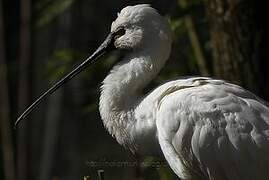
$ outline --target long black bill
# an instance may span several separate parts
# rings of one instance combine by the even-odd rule
[[[43,99],[50,95],[54,92],[64,84],[70,80],[82,71],[87,67],[95,62],[103,55],[107,52],[108,52],[114,49],[114,43],[113,41],[114,37],[113,33],[110,33],[105,40],[93,54],[78,66],[68,74],[61,79],[57,82],[50,88],[44,93],[27,108],[18,118],[15,123],[14,128],[16,129],[19,123],[31,112],[32,112],[35,107],[41,103]]]

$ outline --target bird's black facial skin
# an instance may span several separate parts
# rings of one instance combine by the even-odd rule
[[[114,35],[114,40],[115,40],[122,36],[126,33],[126,31],[124,27],[120,27],[113,33]]]
[[[70,80],[77,75],[87,67],[92,64],[96,62],[100,57],[116,48],[114,45],[115,40],[116,36],[121,36],[126,33],[124,29],[119,29],[118,31],[110,33],[104,41],[93,54],[89,57],[73,70],[57,82],[29,106],[19,117],[16,121],[14,127],[15,128],[16,128],[21,120],[22,120],[39,104],[47,97],[52,94],[59,88]]]

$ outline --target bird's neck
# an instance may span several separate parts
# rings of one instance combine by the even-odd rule
[[[140,103],[143,98],[141,93],[143,89],[158,73],[163,65],[154,63],[155,62],[161,62],[156,60],[156,58],[165,58],[161,55],[145,52],[135,53],[125,56],[123,60],[113,68],[108,76],[104,79],[101,91],[100,104],[100,113],[103,120],[105,126],[111,135],[115,137],[119,143],[126,146],[131,149],[136,149],[134,139],[131,133],[135,134],[134,129],[137,120],[135,117],[135,109]],[[146,56],[145,54],[151,54]]]

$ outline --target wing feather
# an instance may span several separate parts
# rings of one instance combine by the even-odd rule
[[[220,80],[202,79],[197,78],[173,83],[172,87],[167,87],[168,90],[159,96],[156,120],[159,139],[163,152],[170,165],[173,169],[180,168],[182,173],[177,175],[184,179],[216,179],[220,180],[253,179],[265,179],[269,177],[269,158],[268,154],[269,150],[269,108],[265,102],[253,94],[236,85],[230,84]],[[180,158],[175,161],[173,159],[173,153],[167,153],[165,148],[169,146],[169,150],[174,149],[174,156]],[[181,165],[177,167],[177,161],[181,161]],[[166,146],[162,145],[165,140]]]

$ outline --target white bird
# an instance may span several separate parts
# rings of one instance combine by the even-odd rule
[[[110,33],[102,45],[84,62],[52,87],[35,102],[21,115],[16,124],[22,119],[45,97],[53,92],[63,84],[75,76],[107,51],[112,49],[125,50],[126,54],[123,58],[110,72],[104,80],[102,84],[99,110],[104,124],[110,134],[122,145],[139,154],[153,154],[160,149],[168,163],[177,176],[182,179],[239,180],[262,180],[269,179],[269,107],[267,103],[255,95],[239,86],[221,80],[217,80],[206,77],[185,78],[168,82],[158,87],[146,96],[141,95],[142,90],[158,73],[164,65],[169,56],[171,47],[171,35],[168,23],[157,11],[148,5],[141,4],[123,8],[117,18],[112,24]]]

